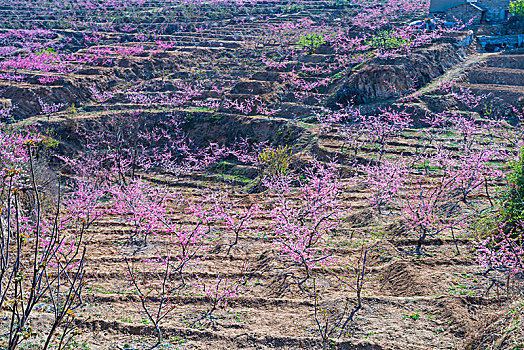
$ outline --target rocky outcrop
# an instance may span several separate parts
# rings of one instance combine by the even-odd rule
[[[404,55],[397,55],[390,59],[374,58],[363,64],[360,69],[349,72],[347,76],[335,89],[328,103],[332,108],[339,104],[345,104],[349,101],[359,104],[371,103],[396,97],[400,94],[409,91],[411,87],[418,89],[437,77],[443,74],[452,67],[464,59],[468,52],[469,48],[461,48],[457,44],[461,42],[458,38],[456,43],[444,42],[439,42],[425,48],[421,48]]]

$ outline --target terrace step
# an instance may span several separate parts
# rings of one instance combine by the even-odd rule
[[[278,105],[280,111],[276,113],[276,116],[291,119],[297,119],[309,117],[315,114],[316,108],[313,106],[309,106],[301,103],[285,102]]]
[[[470,89],[474,93],[480,95],[485,94],[492,97],[496,97],[512,105],[515,105],[520,103],[524,103],[524,86],[514,85],[488,84],[481,84],[463,83],[461,84],[456,84],[456,86]]]
[[[468,73],[469,82],[472,84],[494,84],[501,85],[524,86],[524,69],[501,68],[497,67],[484,67],[482,68],[478,68]]]
[[[336,56],[337,55],[331,54],[313,54],[309,55],[305,55],[301,57],[298,61],[304,63],[326,63],[330,60]]]
[[[486,63],[488,67],[510,68],[511,69],[524,69],[524,55],[497,55],[495,56],[491,56],[487,59]]]
[[[272,91],[274,84],[266,82],[254,80],[244,80],[246,81],[241,81],[235,84],[231,91],[232,94],[244,94],[261,95],[266,94]]]

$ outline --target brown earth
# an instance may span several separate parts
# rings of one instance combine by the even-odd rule
[[[179,107],[176,111],[193,115],[195,119],[190,132],[196,142],[231,143],[238,136],[249,136],[256,140],[295,145],[297,165],[313,155],[325,158],[336,155],[344,162],[343,141],[337,132],[321,133],[316,124],[293,120],[294,117],[311,117],[322,104],[312,100],[302,103],[282,91],[280,74],[308,64],[326,65],[335,55],[328,50],[301,56],[281,72],[264,70],[245,57],[241,60],[232,53],[251,49],[250,42],[235,38],[232,32],[244,29],[246,35],[263,34],[266,23],[258,22],[242,29],[231,24],[215,30],[205,30],[198,36],[193,33],[179,33],[173,36],[179,45],[171,51],[159,55],[148,52],[144,57],[118,58],[111,67],[87,67],[58,81],[55,86],[38,86],[37,81],[9,86],[1,102],[19,106],[17,115],[37,124],[44,130],[52,129],[61,142],[61,152],[74,152],[79,141],[67,138],[77,126],[103,125],[104,116],[113,113],[125,114],[140,109],[154,118],[157,106],[136,106],[119,95],[103,104],[93,102],[87,90],[95,81],[99,88],[117,90],[136,79],[158,81],[164,78],[150,72],[167,69],[169,79],[197,80],[191,69],[200,57],[210,57],[198,68],[210,78],[222,77],[226,69],[233,89],[227,96],[240,99],[261,95],[283,111],[271,118],[228,111],[202,112],[191,105]],[[346,163],[343,198],[344,208],[351,209],[340,231],[333,235],[325,247],[342,266],[357,261],[363,245],[380,240],[382,249],[370,270],[363,291],[363,308],[358,312],[350,335],[334,341],[329,347],[339,349],[460,349],[484,336],[478,328],[485,328],[491,313],[502,313],[509,303],[507,296],[489,288],[491,281],[474,259],[471,231],[458,232],[458,240],[446,235],[426,242],[424,259],[414,257],[415,237],[404,229],[393,204],[392,215],[380,215],[368,206],[369,193],[348,176],[353,172]],[[280,294],[274,282],[280,276],[278,270],[287,266],[277,259],[263,234],[271,229],[269,221],[262,219],[252,226],[259,235],[242,237],[230,254],[217,250],[203,256],[198,269],[186,276],[188,282],[213,281],[219,273],[225,277],[237,277],[246,263],[253,288],[227,308],[217,311],[213,326],[203,327],[189,323],[209,307],[209,300],[193,292],[173,299],[174,310],[162,325],[166,341],[163,349],[321,349],[322,345],[314,325],[314,304],[308,294],[295,288]],[[436,78],[447,72],[443,79],[465,78],[454,84],[479,93],[487,93],[496,106],[514,103],[524,95],[520,82],[522,53],[490,56],[468,49],[457,49],[454,43],[441,42],[387,62],[374,59],[331,86],[372,101],[390,98],[385,80],[401,91],[407,88],[413,72],[418,77],[423,96],[410,105],[403,103],[402,107],[412,108],[414,115],[443,110],[460,110],[461,106],[449,96],[430,97]],[[145,248],[127,243],[130,227],[116,217],[105,217],[91,229],[88,236],[87,286],[82,307],[75,310],[84,333],[78,337],[78,348],[101,349],[148,348],[155,331],[140,311],[139,301],[125,274],[125,259],[152,258],[163,240],[154,236]],[[223,178],[217,173],[195,173],[181,178],[157,175],[154,180],[187,197],[200,197],[206,189],[213,188],[243,202],[264,204],[269,199],[264,194],[248,193],[245,182]],[[341,307],[348,298],[352,307],[356,302],[354,286],[339,283],[335,271],[316,269],[315,273],[323,289],[324,303]],[[420,129],[409,129],[405,134],[389,141],[386,156],[391,158],[416,155]],[[48,118],[40,116],[37,95],[49,102],[70,102],[81,108],[75,116],[64,110]],[[310,7],[300,13],[273,18],[276,23],[326,15],[310,0]],[[35,326],[45,327],[50,316],[46,303],[39,308]],[[378,150],[371,148],[358,155],[362,161],[374,160]],[[481,190],[471,198],[477,204],[485,206],[488,200]],[[500,321],[502,332],[512,321],[507,317]],[[207,90],[201,99],[212,100],[218,98]],[[319,91],[317,97],[325,101],[330,91]],[[179,208],[173,208],[173,214],[186,221]],[[257,169],[241,169],[254,178]],[[221,236],[221,242],[229,242],[234,238]],[[213,61],[215,70],[204,67]],[[236,165],[228,176],[241,168]]]

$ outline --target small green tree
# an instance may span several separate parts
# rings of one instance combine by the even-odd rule
[[[521,149],[518,158],[509,164],[511,171],[507,176],[507,185],[503,192],[498,206],[485,213],[476,224],[476,230],[480,237],[485,238],[489,236],[498,234],[502,231],[505,235],[509,235],[513,239],[522,240],[524,217],[524,149]]]
[[[307,34],[301,35],[297,43],[297,45],[301,48],[305,50],[309,53],[311,53],[317,49],[322,45],[326,43],[325,37],[321,34],[313,32]]]
[[[515,0],[510,2],[509,9],[510,13],[517,18],[522,21],[524,20],[524,0]]]
[[[366,43],[372,47],[383,49],[398,49],[404,46],[409,46],[411,42],[410,43],[410,39],[399,35],[395,31],[391,30],[385,30],[378,33],[372,37]]]
[[[516,161],[515,161],[510,164],[512,171],[508,176],[508,187],[503,198],[502,207],[505,213],[506,220],[511,224],[518,222],[522,222],[524,218],[524,149],[521,149],[520,153]]]
[[[289,169],[292,151],[287,145],[285,147],[279,146],[275,149],[271,148],[267,148],[258,155],[258,161],[261,165],[263,169],[263,173],[265,176],[276,177],[284,176],[289,173]]]

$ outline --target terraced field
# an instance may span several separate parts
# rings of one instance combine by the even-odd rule
[[[521,103],[524,97],[524,88],[523,90],[524,79],[523,75],[524,69],[524,55],[520,53],[516,52],[507,54],[491,56],[485,60],[485,64],[475,69],[468,73],[468,83],[463,85],[471,89],[479,94],[490,94],[495,101],[500,100],[510,104]]]
[[[489,271],[478,263],[474,225],[484,211],[492,208],[506,183],[507,161],[513,158],[521,141],[521,124],[512,117],[524,100],[524,54],[519,50],[494,54],[479,51],[474,42],[461,47],[472,31],[446,31],[410,50],[381,53],[368,42],[376,29],[351,22],[368,5],[343,1],[267,1],[184,4],[169,1],[119,2],[100,8],[73,2],[58,7],[55,2],[0,1],[0,117],[10,125],[33,128],[58,141],[57,154],[74,158],[89,149],[89,134],[125,136],[138,119],[157,125],[174,115],[187,149],[210,146],[210,165],[166,170],[160,166],[132,169],[132,176],[190,202],[198,202],[210,194],[226,195],[231,213],[258,206],[261,212],[243,228],[236,244],[235,234],[224,220],[209,227],[207,245],[192,257],[195,264],[182,273],[168,273],[169,284],[184,281],[185,287],[165,297],[170,313],[161,323],[163,349],[464,349],[489,315],[505,309],[521,291],[521,279]],[[154,259],[176,262],[176,257],[164,255],[166,236],[158,232],[149,233],[147,245],[130,239],[136,227],[127,215],[108,210],[86,232],[85,288],[80,301],[73,311],[78,330],[69,349],[147,349],[153,345],[158,332],[141,307],[141,298],[129,274],[134,271],[136,279],[156,290],[162,289]],[[289,146],[290,173],[303,176],[313,158],[323,163],[338,162],[340,190],[337,211],[336,229],[328,230],[316,249],[329,257],[329,264],[312,264],[305,284],[289,282],[304,277],[304,266],[279,252],[273,208],[279,197],[263,185],[264,165],[259,155],[248,161],[229,155],[213,158],[224,147],[248,147],[240,139],[276,150],[278,146]],[[475,161],[489,169],[478,175],[476,169],[459,185],[438,197],[438,211],[460,212],[465,218],[423,239],[407,213],[448,178],[458,179],[457,170]],[[368,184],[373,165],[404,164],[397,191],[385,200],[382,210],[372,200],[382,188]],[[208,315],[214,300],[205,292],[223,281],[243,281],[242,291]],[[191,229],[204,220],[188,213],[188,206],[172,204],[166,215],[181,227]],[[49,300],[42,300],[31,323],[34,329],[47,329],[55,312]],[[79,176],[57,156],[48,162],[52,171],[72,180]],[[422,12],[397,15],[384,10],[390,25],[401,26],[426,14]],[[311,48],[299,44],[311,33],[325,36],[322,43]],[[139,137],[169,139],[170,128]],[[323,338],[320,323],[326,319],[335,332]],[[27,349],[41,349],[37,336],[22,345]],[[345,320],[353,309],[356,315],[343,326],[335,321]],[[358,43],[367,47],[355,49],[360,34],[370,35]],[[154,156],[161,158],[172,149],[164,148]],[[161,302],[157,294],[152,294],[151,304]],[[492,154],[477,161],[487,148]],[[112,201],[102,197],[103,206],[109,207]],[[202,154],[190,160],[204,163]],[[290,197],[301,188],[295,184]]]
[[[283,70],[269,71],[262,69],[259,58],[262,53],[275,51],[280,45],[270,34],[269,26],[304,20],[312,20],[316,23],[333,20],[340,14],[347,11],[346,7],[326,9],[323,1],[301,2],[299,10],[289,14],[282,12],[286,6],[274,6],[270,3],[252,8],[246,4],[241,18],[216,20],[198,17],[196,22],[167,22],[162,25],[177,28],[173,34],[155,35],[155,42],[148,38],[133,42],[136,31],[102,32],[91,42],[82,43],[83,30],[53,29],[61,24],[49,18],[42,23],[47,28],[53,28],[49,38],[36,38],[34,44],[50,41],[63,44],[61,50],[75,54],[70,63],[74,67],[72,73],[39,73],[17,70],[18,74],[28,75],[23,82],[12,81],[4,82],[3,103],[17,107],[13,112],[16,117],[24,117],[41,113],[38,96],[46,103],[60,103],[80,107],[85,105],[86,110],[100,108],[89,104],[92,99],[91,86],[106,91],[125,91],[131,82],[138,82],[151,91],[147,94],[154,102],[154,96],[161,92],[176,93],[184,83],[193,85],[198,92],[196,98],[198,105],[211,106],[221,102],[224,110],[224,99],[241,102],[252,99],[257,96],[277,99],[283,115],[288,117],[307,113],[309,105],[318,105],[318,100],[323,98],[321,91],[313,95],[305,104],[297,103],[283,91],[276,92],[276,86],[281,80],[278,74],[294,71],[298,74],[302,67],[317,66],[321,68],[333,61],[334,54],[304,55],[288,62]],[[4,9],[6,23],[16,22],[17,17],[31,12],[20,3],[18,8]],[[103,105],[106,110],[132,109],[138,107],[117,96],[111,102]],[[153,3],[141,9],[136,16],[149,14],[151,10],[160,8],[169,13],[169,6]],[[43,77],[53,77],[53,81],[42,84],[37,80]],[[224,97],[216,87],[228,89],[229,93]],[[150,24],[140,30],[154,30],[155,24]],[[158,47],[157,42],[165,42],[164,46]],[[189,32],[179,29],[188,26]]]

